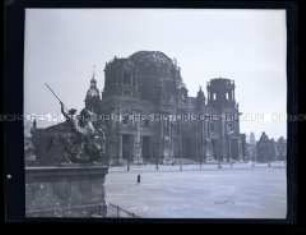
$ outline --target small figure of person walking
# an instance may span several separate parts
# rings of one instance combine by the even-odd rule
[[[141,180],[141,175],[139,173],[137,176],[137,183],[140,184]]]

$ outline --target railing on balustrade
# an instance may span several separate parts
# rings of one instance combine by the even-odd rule
[[[138,215],[111,203],[108,203],[106,210],[103,205],[99,204],[92,204],[80,205],[76,206],[64,207],[56,206],[52,208],[44,208],[32,210],[26,210],[26,216],[29,217],[68,217],[66,218],[73,217],[89,217],[101,218],[105,217],[114,218],[141,218]]]
[[[219,164],[215,162],[199,164],[183,164],[181,165],[176,163],[172,165],[162,164],[157,165],[149,164],[130,164],[128,167],[123,165],[119,166],[118,165],[114,165],[109,168],[109,173],[115,173],[136,172],[140,173],[143,172],[170,172],[193,171],[219,171],[220,169],[225,170],[242,170],[265,169],[286,169],[287,165],[286,162],[269,162],[271,163],[247,162],[249,163],[243,162],[233,163],[233,164],[226,162],[222,162]]]
[[[107,217],[118,218],[140,218],[140,216],[136,215],[136,214],[129,211],[120,207],[120,206],[112,204],[113,203],[108,203],[107,208]]]
[[[105,205],[96,203],[94,204],[88,204],[73,206],[66,206],[64,207],[57,205],[51,208],[41,208],[32,210],[30,209],[26,210],[26,216],[29,217],[82,217],[105,217],[106,211]]]

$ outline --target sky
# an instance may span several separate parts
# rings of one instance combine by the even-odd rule
[[[286,45],[286,15],[285,10],[268,10],[176,9],[26,9],[25,32],[24,89],[24,113],[28,119],[36,117],[39,127],[46,127],[63,120],[61,116],[59,103],[46,88],[44,84],[49,84],[56,92],[68,108],[75,108],[80,111],[84,106],[85,95],[94,69],[96,74],[99,89],[102,90],[104,82],[104,64],[116,57],[127,57],[140,50],[157,51],[162,51],[171,58],[175,58],[181,68],[182,77],[191,96],[195,96],[201,84],[206,95],[206,84],[210,79],[221,77],[235,80],[236,88],[236,99],[242,113],[240,125],[241,132],[247,134],[254,132],[257,140],[264,130],[270,137],[276,138],[287,135],[286,120],[286,77],[286,58],[287,54]]]

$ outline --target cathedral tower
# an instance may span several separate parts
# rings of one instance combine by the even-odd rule
[[[100,102],[101,101],[100,97],[100,93],[98,88],[97,87],[97,82],[95,78],[95,74],[94,72],[92,78],[90,81],[90,87],[87,92],[86,95],[85,101],[85,105],[86,109],[87,109],[95,113],[97,113],[99,112]]]
[[[241,160],[243,156],[242,155],[242,138],[240,134],[239,119],[239,107],[236,102],[235,95],[235,86],[234,81],[224,78],[217,78],[212,80],[207,84],[208,100],[207,105],[212,115],[209,126],[209,131],[212,142],[212,146],[213,150],[216,160],[220,161],[224,161]]]

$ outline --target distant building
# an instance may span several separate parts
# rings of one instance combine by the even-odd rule
[[[250,133],[250,138],[249,142],[252,146],[256,146],[256,140],[255,136],[253,132]]]
[[[275,143],[274,139],[269,139],[269,138],[265,132],[263,132],[256,146],[256,158],[257,162],[268,162],[275,161],[276,157],[276,152]]]
[[[217,161],[244,160],[246,153],[246,137],[240,133],[239,118],[240,114],[239,107],[235,97],[235,86],[234,81],[226,78],[215,78],[210,80],[207,85],[207,98],[200,86],[196,97],[190,97],[181,77],[180,68],[176,62],[160,51],[139,51],[126,58],[115,58],[106,64],[104,69],[105,75],[104,87],[101,96],[94,75],[90,82],[90,87],[86,94],[85,101],[85,107],[103,118],[96,121],[96,125],[106,125],[106,151],[113,164],[128,162],[140,163],[147,162],[172,162],[179,158],[189,159],[205,162],[211,160]],[[69,133],[69,129],[64,122],[55,126],[44,129],[35,129],[33,137],[43,159],[48,159],[60,155],[61,148],[56,146],[61,145]]]
[[[281,137],[277,140],[276,145],[276,159],[282,161],[286,161],[287,155],[287,144],[285,139],[283,138],[285,137]]]
[[[273,137],[271,140],[270,138],[271,150],[271,157],[270,155],[271,161],[276,161],[277,159],[277,146],[275,141]]]

